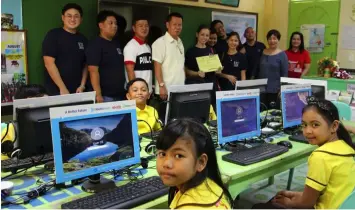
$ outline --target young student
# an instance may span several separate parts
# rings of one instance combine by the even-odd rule
[[[207,208],[230,209],[232,202],[231,196],[221,179],[221,175],[218,167],[216,153],[212,139],[210,134],[206,127],[199,123],[191,119],[179,119],[170,122],[166,125],[157,141],[157,171],[164,184],[170,187],[168,198],[168,204],[171,209],[176,209],[185,208],[189,209],[200,208]]]
[[[218,38],[216,30],[214,28],[210,28],[210,34],[209,38],[208,43],[207,43],[209,47],[212,47],[215,51],[215,46],[217,42],[217,38]]]
[[[126,95],[127,99],[136,101],[136,106],[138,125],[138,132],[139,134],[146,133],[153,131],[161,130],[161,126],[158,120],[159,118],[157,111],[152,107],[148,105],[147,104],[147,100],[149,99],[150,95],[148,84],[144,79],[140,78],[136,78],[132,80],[130,80],[127,84],[127,91],[128,91]]]
[[[218,72],[216,73],[219,78],[219,84],[222,90],[235,90],[235,84],[237,80],[246,80],[247,60],[245,54],[243,54],[239,51],[242,49],[242,45],[240,41],[240,35],[236,32],[231,32],[227,37],[228,51],[224,52],[221,56],[221,60],[223,68],[222,72]]]
[[[127,44],[124,49],[124,59],[126,70],[126,81],[127,83],[131,80],[135,79],[137,77],[142,78],[148,83],[149,91],[152,94],[152,81],[153,67],[151,50],[150,46],[146,43],[149,32],[149,26],[148,19],[143,17],[137,17],[133,22],[132,28],[134,32],[134,37]]]
[[[298,32],[293,32],[290,38],[289,48],[285,52],[288,58],[288,62],[289,66],[288,71],[288,77],[296,78],[300,78],[308,73],[311,64],[311,60],[309,52],[304,48],[304,38],[302,33]]]
[[[303,132],[310,144],[319,146],[310,156],[308,160],[308,171],[304,190],[303,192],[281,191],[275,196],[271,203],[285,208],[332,209],[338,209],[344,201],[354,189],[355,185],[355,163],[354,159],[355,151],[355,147],[349,134],[339,120],[339,116],[337,108],[330,101],[324,100],[319,101],[314,97],[307,98],[308,104],[303,110],[302,122]],[[257,208],[262,208],[262,206],[253,206]]]
[[[90,41],[86,51],[86,55],[91,84],[94,91],[96,91],[96,101],[99,103],[103,102],[124,100],[125,96],[125,92],[124,86],[125,82],[124,67],[124,57],[119,43],[117,40],[113,39],[117,31],[117,22],[116,18],[117,14],[112,11],[102,10],[97,16],[97,25],[100,31],[99,35]]]
[[[47,96],[48,95],[46,90],[42,85],[34,84],[27,84],[29,85],[24,85],[19,88],[16,92],[14,98],[17,99],[23,99],[30,98]],[[7,124],[2,122],[1,127],[1,135],[2,153],[1,160],[5,160],[9,158],[8,154],[4,151],[4,147],[6,143],[6,141],[14,141],[16,135],[14,126],[11,122],[7,127]]]
[[[44,63],[46,68],[45,75],[45,86],[50,95],[58,95],[83,92],[85,90],[85,86],[88,74],[87,67],[85,63],[85,49],[87,45],[87,38],[82,34],[77,31],[82,21],[83,15],[83,11],[79,4],[69,3],[64,6],[62,10],[62,15],[63,27],[53,29],[48,32],[45,37],[42,44],[42,51]]]

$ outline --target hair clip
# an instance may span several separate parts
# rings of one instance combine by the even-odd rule
[[[318,107],[326,112],[328,112],[333,118],[333,113],[331,112],[331,108],[327,102],[325,101],[319,101],[319,99],[314,96],[310,96],[308,97],[307,98],[307,104],[310,105],[314,105]]]

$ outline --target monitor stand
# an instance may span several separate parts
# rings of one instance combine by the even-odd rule
[[[94,174],[96,175],[89,176],[87,181],[84,182],[82,186],[82,190],[89,193],[96,193],[110,189],[115,188],[116,188],[115,182],[114,181],[100,176],[100,174]]]

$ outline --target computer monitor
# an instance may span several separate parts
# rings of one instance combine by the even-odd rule
[[[119,170],[124,167],[140,163],[140,152],[137,126],[136,105],[134,100],[126,101],[112,102],[97,104],[51,108],[50,112],[52,131],[53,149],[55,164],[56,183],[61,183],[90,176],[88,181],[83,184],[83,189],[86,191],[97,192],[104,189],[116,187],[113,181],[100,178],[100,173],[106,172],[110,170]]]
[[[307,103],[306,98],[311,95],[311,85],[309,84],[304,84],[302,85],[282,85],[281,88],[281,103],[282,109],[283,127],[284,129],[300,125],[302,120],[302,111],[304,107],[305,107]]]
[[[312,94],[313,95],[318,98],[321,99],[325,99],[326,97],[327,85],[327,81],[321,80],[303,79],[297,78],[293,78],[281,77],[281,83],[282,85],[291,84],[311,84]]]
[[[260,92],[259,89],[252,89],[248,90],[224,91],[216,91],[217,115],[217,120],[218,138],[219,144],[222,144],[234,141],[236,141],[261,135],[260,124],[260,100],[259,96]]]
[[[263,105],[262,107],[261,105],[261,110],[266,111],[264,110],[275,108],[268,104],[267,103],[267,92],[266,94],[267,83],[268,79],[257,79],[253,80],[249,80],[237,81],[235,87],[236,90],[256,89],[258,89],[260,90],[260,101]],[[266,109],[265,107],[266,105]]]
[[[179,118],[186,117],[192,118],[202,123],[208,122],[210,109],[211,101],[211,91],[213,91],[213,83],[202,83],[204,84],[180,85],[172,86],[168,87],[168,102],[165,119],[165,124],[170,120]]]
[[[85,93],[67,95],[44,97],[14,100],[14,114],[17,124],[18,139],[16,142],[16,146],[22,150],[19,158],[25,158],[38,155],[43,155],[53,151],[51,135],[49,108],[54,107],[67,106],[72,105],[91,104],[95,103],[95,92],[91,92]]]

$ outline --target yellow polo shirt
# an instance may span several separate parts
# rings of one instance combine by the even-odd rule
[[[205,181],[196,187],[188,190],[185,193],[177,192],[173,200],[170,205],[170,209],[197,209],[195,208],[207,209],[211,208],[216,209],[230,209],[230,205],[227,198],[224,194],[223,189],[219,186],[213,181],[211,179],[207,178]]]
[[[8,140],[13,141],[15,137],[15,130],[13,124],[11,124],[13,123],[9,124],[9,130],[5,137],[3,142],[7,141]],[[7,125],[4,123],[2,123],[1,126],[2,127],[1,130],[1,140],[5,134],[7,129]],[[1,154],[1,160],[4,160],[9,159],[7,155],[5,155]]]
[[[151,131],[148,125],[146,124],[148,123],[152,129],[154,131],[161,130],[161,126],[157,120],[159,117],[157,111],[152,107],[148,105],[147,104],[143,110],[142,110],[137,107],[136,106],[137,120],[143,120],[147,122],[147,123],[141,121],[138,121],[138,133],[140,134],[144,133],[148,133]]]
[[[354,149],[341,140],[331,142],[327,143],[316,149],[310,156],[308,160],[308,172],[305,184],[314,189],[320,192],[320,196],[314,208],[319,209],[337,209],[355,188],[355,162],[354,157],[355,153]]]

